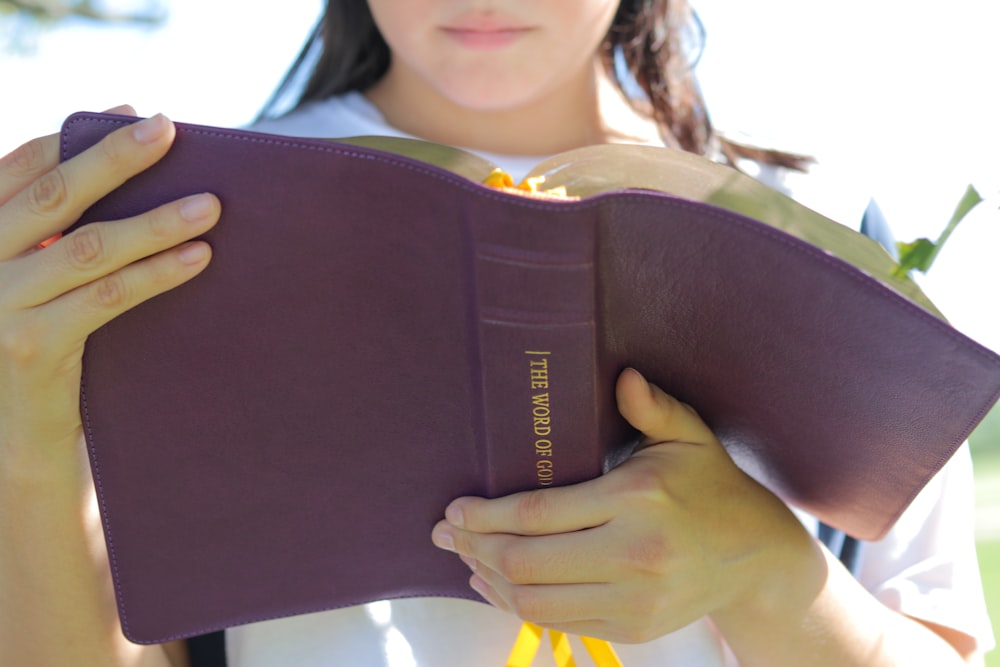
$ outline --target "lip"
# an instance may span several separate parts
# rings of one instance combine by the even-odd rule
[[[503,48],[513,43],[531,31],[530,27],[509,19],[495,16],[469,15],[450,22],[441,28],[444,34],[466,48],[478,50],[494,50]]]

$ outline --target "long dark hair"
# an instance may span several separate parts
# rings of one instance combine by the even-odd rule
[[[719,136],[713,127],[694,74],[694,68],[704,44],[705,30],[685,0],[621,0],[616,15],[600,49],[601,62],[609,78],[638,112],[651,117],[657,124],[665,143],[701,155],[718,155],[733,165],[742,157],[803,171],[811,160],[807,157],[740,144]],[[298,57],[261,114],[270,117],[297,86],[303,87],[295,105],[353,91],[363,91],[375,84],[389,68],[391,52],[376,25],[366,0],[328,0],[325,12]]]

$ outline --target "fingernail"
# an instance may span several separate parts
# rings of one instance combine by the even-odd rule
[[[464,555],[460,555],[460,559],[475,573],[477,566],[477,561],[473,558]]]
[[[632,367],[628,367],[626,370],[630,372],[641,381],[642,385],[649,391],[652,392],[652,388],[651,386],[642,373],[641,373],[636,369]]]
[[[464,526],[464,515],[462,509],[457,505],[451,505],[446,509],[445,516],[446,520],[453,525],[460,528]]]
[[[199,222],[210,216],[214,212],[215,204],[213,198],[206,194],[200,194],[186,198],[180,206],[180,213],[183,218],[190,222]]]
[[[473,575],[470,579],[470,586],[480,595],[489,602],[489,585],[478,575]]]
[[[133,125],[133,135],[136,141],[141,144],[151,144],[161,137],[166,132],[168,125],[166,117],[162,114],[158,114]]]
[[[194,265],[202,262],[208,257],[208,247],[203,243],[192,243],[181,248],[178,253],[178,257],[183,264]]]
[[[435,530],[432,536],[433,543],[440,548],[454,552],[455,550],[453,535],[446,529],[440,529]]]

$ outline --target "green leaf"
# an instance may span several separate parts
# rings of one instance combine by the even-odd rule
[[[907,275],[910,270],[917,270],[923,273],[927,272],[943,246],[959,223],[975,206],[982,202],[982,198],[973,186],[969,184],[949,223],[936,242],[933,243],[924,237],[910,243],[898,243],[897,247],[899,254],[899,265],[893,274],[898,277]]]
[[[910,243],[896,243],[899,254],[899,267],[896,274],[903,275],[910,270],[914,269],[924,272],[929,268],[936,254],[937,246],[928,239],[920,238]]]

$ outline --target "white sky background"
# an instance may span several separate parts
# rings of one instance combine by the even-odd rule
[[[708,30],[708,47],[697,70],[717,126],[734,135],[741,133],[777,146],[818,155],[826,166],[826,182],[843,179],[846,191],[875,193],[899,239],[936,238],[968,183],[974,183],[986,200],[962,223],[922,285],[959,330],[1000,351],[1000,158],[1000,39],[1000,3],[995,0],[842,0],[835,2],[792,0],[693,0]],[[29,45],[22,53],[0,50],[0,151],[5,152],[31,137],[56,131],[64,117],[77,110],[100,110],[128,101],[144,116],[161,111],[176,120],[214,125],[238,125],[248,122],[264,102],[303,42],[322,0],[291,0],[267,4],[268,12],[245,0],[164,0],[171,17],[164,28],[95,28],[84,22],[22,35]],[[814,206],[834,212],[849,196]],[[0,41],[10,37],[10,19],[0,19]]]

